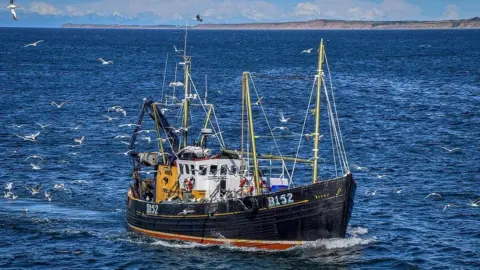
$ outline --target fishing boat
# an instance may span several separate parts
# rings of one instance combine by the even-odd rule
[[[186,45],[182,56],[183,80],[169,85],[183,89],[183,98],[169,97],[160,100],[144,99],[129,147],[128,153],[133,162],[133,181],[127,193],[127,222],[130,230],[161,239],[274,250],[284,250],[320,239],[345,237],[349,220],[352,214],[356,185],[349,168],[334,100],[333,87],[327,87],[324,68],[326,58],[323,40],[319,44],[318,58],[309,105],[306,109],[302,132],[291,135],[299,141],[292,142],[289,148],[299,147],[307,139],[313,154],[311,158],[303,158],[298,149],[295,155],[287,156],[278,151],[279,155],[259,153],[254,114],[264,112],[260,97],[252,98],[251,84],[252,74],[244,71],[238,93],[238,105],[241,109],[240,122],[240,134],[234,137],[237,147],[229,149],[224,141],[223,134],[216,116],[214,105],[207,102],[207,88],[201,96],[191,78],[191,57],[186,54]],[[327,112],[333,157],[329,159],[334,162],[332,177],[325,179],[319,176],[320,149],[322,137],[320,125],[321,111]],[[195,138],[191,117],[192,109],[199,109],[203,117]],[[141,149],[139,142],[145,140],[147,134],[155,133],[156,139],[148,139],[151,149]],[[309,169],[312,174],[297,174],[296,169],[301,165]],[[267,120],[270,137],[275,141],[275,134]],[[314,131],[305,132],[309,118]],[[177,126],[173,125],[175,121],[180,122]]]

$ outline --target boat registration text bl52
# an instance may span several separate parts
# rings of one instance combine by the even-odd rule
[[[268,202],[268,206],[270,207],[283,205],[290,204],[294,202],[292,193],[286,193],[288,194],[283,194],[278,196],[268,197],[267,196]]]

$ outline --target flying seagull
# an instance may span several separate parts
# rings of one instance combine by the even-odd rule
[[[455,152],[461,149],[462,148],[458,148],[460,147],[450,149],[446,147],[440,147],[442,148],[450,153]]]
[[[38,194],[41,188],[41,184],[37,185],[36,187],[30,186],[25,186],[26,189],[30,191],[32,195],[34,195]]]
[[[174,45],[173,45],[175,52],[178,53],[183,52],[183,50],[178,50],[176,46]]]
[[[200,21],[198,22],[203,22],[203,20],[198,13],[195,18],[195,20]]]
[[[36,46],[37,46],[37,44],[42,42],[45,40],[40,40],[26,45],[23,47]]]
[[[31,158],[37,159],[41,159],[43,161],[44,160],[41,156],[35,155],[34,155],[27,157],[25,160],[25,161]]]
[[[312,53],[310,52],[314,49],[312,48],[308,48],[310,49],[306,49],[301,52],[302,53]]]
[[[43,125],[37,122],[34,122],[43,129],[49,126],[51,126],[51,124]]]
[[[260,105],[263,98],[263,96],[262,96],[253,104],[256,105]]]
[[[280,122],[284,123],[289,122],[287,121],[291,118],[285,118],[283,114],[284,113],[280,113],[281,116],[280,121]]]
[[[432,193],[428,194],[425,198],[427,198],[435,196],[439,198],[442,198],[441,194],[437,193]]]
[[[103,65],[113,64],[113,61],[106,61],[102,58],[100,58],[96,59],[101,62],[102,66]]]
[[[52,100],[51,105],[53,105],[60,109],[61,108],[65,105],[67,101],[63,102],[62,102],[59,104],[57,104],[54,100],[53,102]]]
[[[10,5],[6,7],[9,9],[10,9],[11,12],[14,20],[17,20],[17,16],[15,10],[15,8],[20,7],[14,4],[14,0],[10,0]]]
[[[16,136],[25,140],[31,141],[34,142],[36,141],[36,137],[41,134],[40,133],[40,132],[35,133],[37,134],[25,135],[27,136],[22,136],[15,134]]]

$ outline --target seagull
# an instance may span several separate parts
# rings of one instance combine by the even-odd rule
[[[88,181],[84,180],[74,180],[72,181],[71,182],[71,183],[76,184],[90,184]]]
[[[73,128],[69,128],[72,130],[78,131],[77,130],[82,126],[80,125],[77,126]]]
[[[283,114],[284,113],[280,113],[281,116],[280,121],[280,122],[285,123],[287,123],[290,118],[285,118]]]
[[[58,163],[67,163],[65,164],[71,165],[69,161],[65,160],[59,160]]]
[[[33,170],[40,170],[41,169],[40,164],[43,162],[40,162],[37,164],[30,163],[30,165],[31,165]]]
[[[445,212],[446,209],[453,206],[457,206],[454,204],[449,204],[445,205],[445,207],[443,208],[443,212]]]
[[[310,49],[306,49],[301,52],[302,53],[312,53],[310,52],[314,49],[312,48],[308,48]]]
[[[134,151],[135,150],[129,150],[126,152],[122,153],[118,153],[118,154],[129,155],[130,153]]]
[[[122,108],[118,108],[114,111],[117,112],[122,113],[124,116],[125,118],[126,114],[126,111]]]
[[[75,142],[79,144],[83,144],[85,137],[83,136],[80,138],[74,139]]]
[[[169,85],[169,87],[182,87],[185,85],[181,82],[170,82]]]
[[[156,130],[141,130],[135,133],[138,133],[136,134],[143,133],[146,132],[144,133],[156,132]]]
[[[439,193],[432,193],[428,194],[425,198],[425,199],[431,197],[431,196],[435,196],[439,198],[443,198],[442,197]]]
[[[257,100],[258,101],[253,104],[255,105],[260,105],[263,98],[263,96],[262,96]]]
[[[34,142],[36,141],[36,137],[41,133],[39,132],[35,133],[37,134],[25,135],[27,136],[22,136],[15,134],[16,136],[25,140],[31,141]]]
[[[54,100],[53,102],[52,100],[51,105],[55,105],[58,109],[62,108],[66,103],[66,101],[59,104],[57,104]]]
[[[203,19],[199,17],[201,16],[198,14],[197,14],[195,18],[195,20],[202,22],[203,22]]]
[[[9,191],[10,192],[13,187],[13,182],[10,182],[6,184],[4,188],[4,189]]]
[[[284,131],[282,130],[286,130],[289,131],[288,127],[282,126],[278,127],[274,127],[272,130],[272,131],[278,129]]]
[[[108,119],[108,121],[111,121],[117,119],[119,118],[114,118],[110,117],[107,115],[102,115]]]
[[[28,157],[23,161],[25,161],[31,158],[40,159],[43,161],[45,160],[40,156],[36,155],[33,155]]]
[[[122,125],[118,125],[118,127],[126,127],[126,126],[130,127],[134,126],[139,127],[142,125],[134,124],[120,124]]]
[[[178,50],[175,45],[173,45],[175,52],[178,53],[183,52],[183,50]]]
[[[103,65],[113,64],[113,61],[106,61],[102,58],[100,58],[96,59],[101,62],[102,66]]]
[[[40,40],[26,45],[23,47],[36,46],[37,46],[37,44],[42,42],[45,40]]]
[[[142,136],[141,139],[146,140],[150,145],[151,141],[151,137],[147,136]]]
[[[217,136],[223,133],[223,131],[213,134],[209,135],[214,138],[219,137]]]
[[[369,171],[369,168],[365,167],[363,167],[353,164],[353,169],[360,171]]]
[[[13,194],[13,192],[12,194],[9,190],[9,192],[4,192],[4,198],[10,198]]]
[[[382,175],[376,174],[377,179],[381,179],[387,177],[389,176],[387,175]]]
[[[366,195],[370,195],[375,196],[377,191],[378,190],[373,190],[375,191],[368,191],[364,194]]]
[[[27,124],[22,124],[18,125],[16,124],[12,124],[11,127],[16,128],[20,128],[26,125]]]
[[[17,16],[15,10],[15,8],[20,7],[14,4],[14,0],[10,0],[10,5],[6,7],[9,9],[10,9],[11,12],[14,20],[17,20]]]
[[[393,190],[396,194],[400,194],[404,189],[398,189],[394,188]]]
[[[12,200],[16,200],[18,197],[19,196],[12,193]]]
[[[111,106],[113,107],[108,108],[107,112],[108,110],[108,112],[115,111],[118,109],[123,109],[121,106],[117,105],[115,106]]]
[[[35,187],[29,186],[25,186],[26,189],[30,191],[32,195],[34,195],[38,194],[41,188],[41,184],[40,184]]]
[[[130,138],[130,136],[126,135],[118,135],[113,138],[115,139],[117,139],[122,138],[120,139],[126,138]]]
[[[457,151],[461,149],[462,148],[458,148],[460,147],[450,149],[445,147],[440,147],[442,148],[450,153],[452,153]]]
[[[168,111],[170,111],[170,109],[166,108],[161,108],[160,110],[162,114],[164,114]]]
[[[61,189],[63,189],[65,191],[70,191],[70,189],[67,189],[65,188],[63,183],[59,184],[55,184],[53,188],[56,190]]]
[[[51,124],[43,125],[37,122],[34,122],[43,129],[49,126],[51,126]]]
[[[49,201],[53,200],[52,199],[52,196],[50,192],[44,191],[45,198]]]

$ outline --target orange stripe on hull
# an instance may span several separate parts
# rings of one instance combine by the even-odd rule
[[[129,226],[132,230],[155,237],[163,239],[174,240],[188,241],[193,242],[204,244],[209,244],[220,245],[224,244],[231,245],[239,247],[250,247],[262,249],[273,250],[285,250],[289,248],[303,244],[303,241],[272,241],[252,240],[230,239],[223,239],[205,238],[175,234],[165,233],[148,230],[137,227],[129,224]]]

